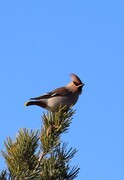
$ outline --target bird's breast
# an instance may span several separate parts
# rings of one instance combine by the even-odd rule
[[[79,95],[80,94],[73,94],[75,93],[71,94],[67,96],[56,96],[48,99],[47,102],[49,104],[47,104],[49,108],[55,108],[56,106],[56,108],[60,106],[61,104],[61,106],[65,106],[70,107],[70,106],[75,104],[77,102]]]

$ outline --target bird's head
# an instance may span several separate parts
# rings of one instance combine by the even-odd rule
[[[70,76],[74,85],[77,87],[79,92],[81,93],[82,91],[82,89],[85,84],[81,81],[79,77],[73,73],[71,73]]]

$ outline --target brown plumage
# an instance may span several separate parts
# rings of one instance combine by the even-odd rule
[[[26,101],[25,106],[36,105],[51,111],[56,109],[60,106],[67,106],[67,108],[68,108],[73,105],[77,102],[78,98],[82,91],[82,89],[84,85],[78,76],[74,74],[70,74],[72,81],[64,87],[61,87],[54,90],[38,97],[32,98],[27,103]]]

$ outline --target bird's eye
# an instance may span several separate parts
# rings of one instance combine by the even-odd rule
[[[80,85],[74,81],[73,82],[76,86]]]

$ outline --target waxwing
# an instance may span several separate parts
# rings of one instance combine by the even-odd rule
[[[52,91],[38,97],[32,98],[27,102],[26,101],[25,106],[36,105],[46,109],[50,111],[54,111],[56,109],[60,106],[66,106],[68,108],[76,103],[78,99],[80,94],[82,93],[82,89],[85,84],[83,83],[82,82],[78,76],[72,73],[73,74],[70,74],[72,81],[70,83],[63,87],[58,88]]]

